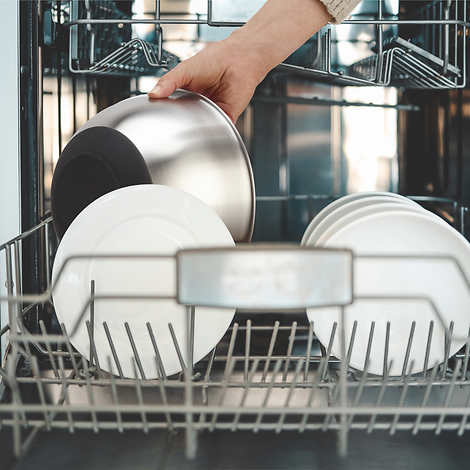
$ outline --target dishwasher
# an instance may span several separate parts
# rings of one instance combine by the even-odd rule
[[[180,468],[191,468],[199,453],[221,439],[240,447],[239,436],[248,434],[264,443],[247,448],[241,468],[256,468],[282,440],[298,454],[323,445],[327,458],[347,462],[359,434],[374,443],[401,435],[410,443],[424,435],[434,435],[436,449],[445,439],[462,444],[470,428],[469,331],[454,331],[453,321],[445,325],[437,308],[435,322],[430,322],[427,349],[439,321],[444,329],[444,361],[415,374],[405,354],[401,375],[390,375],[387,357],[390,324],[385,325],[383,375],[371,374],[349,366],[357,324],[347,333],[344,326],[345,306],[354,296],[353,277],[354,254],[347,250],[322,251],[298,246],[309,221],[325,206],[345,194],[366,191],[393,192],[407,196],[468,237],[470,193],[470,93],[467,86],[469,17],[466,0],[363,0],[343,24],[326,26],[265,77],[236,126],[249,152],[256,186],[256,220],[251,244],[240,244],[233,249],[181,250],[171,259],[177,266],[178,286],[184,286],[187,319],[185,341],[172,337],[183,372],[168,377],[159,361],[155,340],[156,378],[147,378],[139,365],[139,351],[135,349],[134,377],[123,377],[110,333],[109,374],[94,355],[93,285],[87,305],[90,361],[78,353],[72,345],[71,333],[56,319],[51,293],[51,271],[58,243],[50,210],[51,183],[54,167],[65,145],[85,122],[101,110],[124,99],[150,91],[158,77],[212,41],[223,39],[252,16],[265,1],[226,0],[34,0],[1,5],[6,25],[1,37],[21,73],[11,82],[16,94],[5,106],[17,106],[17,114],[6,113],[2,126],[18,137],[16,147],[5,146],[8,155],[1,164],[2,191],[2,226],[13,225],[13,233],[0,240],[1,381],[0,428],[11,434],[12,451],[21,463],[41,436],[58,431],[66,433],[164,435],[167,447],[173,439],[182,439]],[[193,365],[192,357],[195,306],[209,304],[237,310],[229,330],[208,356]],[[334,324],[327,344],[319,343],[313,322],[304,315],[307,308],[326,302],[341,309],[340,321]],[[221,266],[230,264],[230,295],[222,295]],[[326,280],[337,287],[320,296],[311,287]],[[452,356],[449,344],[454,337],[464,337],[462,348]],[[417,339],[412,327],[406,340],[408,353]],[[195,285],[209,285],[204,299]],[[339,341],[341,354],[334,356],[333,342]],[[368,342],[373,342],[375,325],[371,325]],[[296,467],[295,455],[286,468]],[[470,283],[461,269],[467,290]]]

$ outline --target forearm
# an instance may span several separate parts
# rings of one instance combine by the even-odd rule
[[[324,4],[318,0],[268,0],[262,8],[242,27],[236,30],[227,40],[238,44],[241,49],[250,48],[245,52],[255,68],[257,73],[263,77],[266,73],[285,59],[327,23],[331,18]]]

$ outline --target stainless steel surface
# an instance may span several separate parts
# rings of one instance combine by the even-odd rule
[[[236,241],[250,241],[253,230],[255,211],[255,190],[250,161],[243,142],[236,129],[224,112],[208,99],[199,94],[178,90],[169,99],[151,100],[145,95],[130,98],[107,108],[90,119],[79,131],[95,126],[103,126],[116,129],[130,139],[138,149],[146,162],[154,183],[166,185],[183,190],[197,197],[215,210],[225,223]]]

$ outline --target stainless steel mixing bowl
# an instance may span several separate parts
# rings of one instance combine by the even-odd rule
[[[253,232],[255,209],[255,190],[250,160],[241,138],[234,125],[222,110],[204,96],[179,89],[167,99],[151,100],[145,95],[129,98],[105,109],[92,118],[79,130],[61,156],[54,178],[52,190],[53,209],[60,221],[60,212],[75,211],[62,225],[69,225],[71,221],[91,200],[116,187],[132,184],[127,170],[119,165],[123,163],[134,170],[140,166],[143,157],[152,182],[178,188],[194,195],[214,209],[225,223],[236,241],[249,241]],[[97,156],[95,163],[102,162],[96,165],[86,162],[94,151]],[[135,176],[135,184],[146,183],[144,174],[140,180]],[[100,179],[105,179],[109,173],[108,181],[100,188]],[[73,211],[67,200],[74,198]],[[89,170],[79,167],[82,160]],[[129,166],[131,159],[136,159],[136,163]],[[83,178],[83,186],[76,182]],[[80,191],[86,193],[81,200]]]

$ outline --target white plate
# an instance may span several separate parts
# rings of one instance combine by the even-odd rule
[[[354,321],[358,323],[350,364],[354,368],[363,369],[365,361],[371,322],[375,322],[368,372],[382,375],[385,351],[386,325],[390,321],[390,335],[388,361],[393,360],[391,375],[398,375],[402,373],[408,341],[413,319],[416,323],[408,366],[414,361],[413,372],[422,371],[425,363],[426,347],[430,322],[434,320],[434,329],[428,358],[427,369],[444,360],[445,331],[443,323],[448,327],[454,320],[453,340],[450,345],[450,357],[462,347],[470,322],[470,292],[462,275],[453,262],[446,258],[439,259],[389,258],[366,259],[358,257],[354,265],[354,304],[345,308],[346,340],[348,344]],[[442,255],[456,257],[468,277],[470,273],[470,247],[466,239],[448,225],[425,213],[414,212],[409,210],[381,211],[355,220],[333,233],[323,246],[328,247],[349,247],[357,254],[396,255]],[[308,319],[314,322],[315,333],[323,344],[328,344],[334,322],[340,322],[340,308],[329,308],[307,309]],[[341,358],[340,337],[336,336],[333,345],[333,355]],[[438,316],[426,298],[431,299],[439,312]],[[388,296],[394,299],[378,299],[373,296]],[[370,299],[359,299],[366,296]]]
[[[173,259],[88,259],[74,260],[67,265],[57,281],[57,276],[61,266],[69,256],[79,254],[116,254],[173,255],[178,249],[208,246],[233,246],[234,242],[227,228],[215,212],[196,198],[180,190],[158,185],[141,185],[119,189],[99,198],[82,211],[67,230],[59,246],[54,263],[52,280],[58,284],[54,287],[53,298],[58,320],[64,323],[70,335],[84,305],[90,297],[90,282],[95,280],[95,295],[159,295],[174,296],[176,291],[175,263]],[[186,309],[172,300],[112,300],[95,300],[94,310],[95,322],[94,337],[101,368],[109,371],[107,358],[113,356],[102,323],[106,321],[117,351],[124,376],[134,376],[132,348],[124,323],[129,324],[146,378],[157,377],[155,354],[146,324],[151,324],[167,376],[182,370],[170,333],[168,323],[172,324],[181,351],[186,361]],[[197,308],[195,313],[194,362],[198,361],[214,348],[229,326],[234,314],[234,309]],[[88,310],[71,341],[78,351],[89,360],[90,354],[90,343],[85,321],[91,315]],[[113,371],[117,374],[117,367],[113,360]]]
[[[380,203],[357,208],[351,211],[339,219],[327,226],[317,237],[313,237],[313,233],[310,237],[307,243],[309,245],[321,246],[337,231],[353,222],[362,218],[376,213],[400,210],[421,213],[426,215],[443,224],[447,224],[436,215],[420,206],[405,205],[401,202],[392,202]],[[385,245],[384,247],[385,251],[387,248]]]
[[[300,244],[306,244],[310,235],[320,222],[328,216],[331,212],[350,202],[366,198],[377,197],[387,197],[404,201],[412,205],[419,205],[410,199],[395,193],[387,192],[360,192],[347,195],[335,200],[322,209],[312,220],[305,231]]]
[[[408,208],[409,207],[414,210],[425,211],[421,206],[415,203],[410,204],[411,200],[403,200],[399,198],[387,196],[372,196],[350,201],[336,208],[318,223],[311,231],[305,244],[311,245],[315,245],[317,241],[321,238],[322,234],[337,222],[342,220],[346,217],[348,217],[356,211],[363,208],[380,206],[382,207],[386,204],[390,204],[396,207]]]

